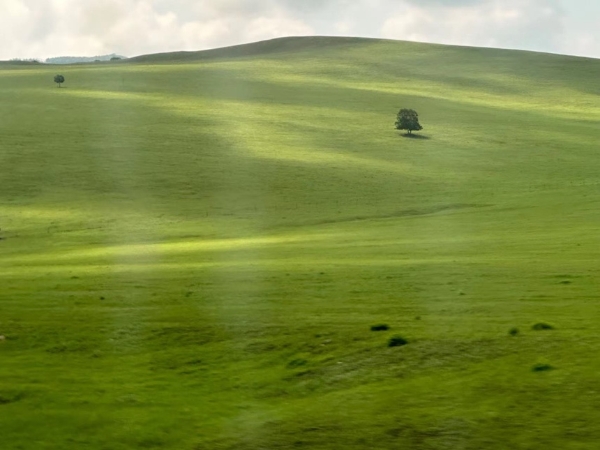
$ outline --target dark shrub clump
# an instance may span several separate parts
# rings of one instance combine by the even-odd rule
[[[541,323],[536,323],[536,324],[532,326],[532,329],[537,331],[546,330],[552,330],[555,328],[551,325],[546,323],[540,322]]]
[[[377,325],[372,325],[370,329],[372,330],[370,331],[386,331],[390,329],[389,325],[385,324],[375,324]]]
[[[532,369],[533,372],[538,372],[549,371],[554,369],[554,367],[549,364],[543,363],[538,363],[533,366]]]
[[[392,337],[391,337],[389,341],[388,342],[388,347],[397,347],[406,345],[408,342],[404,337],[397,335]]]
[[[509,335],[512,336],[517,336],[519,333],[519,329],[515,327],[514,327],[509,330]]]

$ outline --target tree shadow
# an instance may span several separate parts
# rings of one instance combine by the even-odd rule
[[[399,135],[404,138],[414,139],[423,140],[427,140],[431,139],[429,136],[416,134],[411,134],[406,133]]]

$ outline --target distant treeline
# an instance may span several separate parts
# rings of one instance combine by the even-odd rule
[[[48,64],[65,64],[84,63],[102,61],[108,61],[113,60],[124,59],[126,57],[115,54],[111,54],[109,55],[105,55],[89,57],[67,56],[48,58],[44,61]]]
[[[10,63],[20,64],[27,63],[25,64],[32,63],[40,63],[42,62],[38,59],[32,58],[20,59],[22,58],[14,58],[8,61]]]

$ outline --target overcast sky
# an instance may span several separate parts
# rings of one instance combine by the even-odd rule
[[[55,56],[91,56],[114,53],[126,56],[181,50],[199,50],[292,35],[336,35],[374,37],[465,45],[523,49],[594,57],[600,58],[600,1],[596,0],[0,0],[0,27],[3,37],[0,47],[0,59],[23,58],[43,58]]]

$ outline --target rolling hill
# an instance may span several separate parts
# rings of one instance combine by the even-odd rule
[[[60,67],[67,81],[60,90],[53,84],[55,66],[0,65],[0,329],[0,437],[2,450],[31,449],[319,449],[501,449],[594,448],[600,437],[596,372],[600,371],[597,302],[599,288],[600,160],[598,150],[600,60],[525,52],[349,38],[310,37],[282,39],[212,51],[149,55],[112,63]],[[393,129],[396,112],[404,107],[418,110],[424,130],[410,140]],[[406,338],[408,346],[387,347],[395,334]],[[375,324],[388,324],[388,331],[370,331]]]

